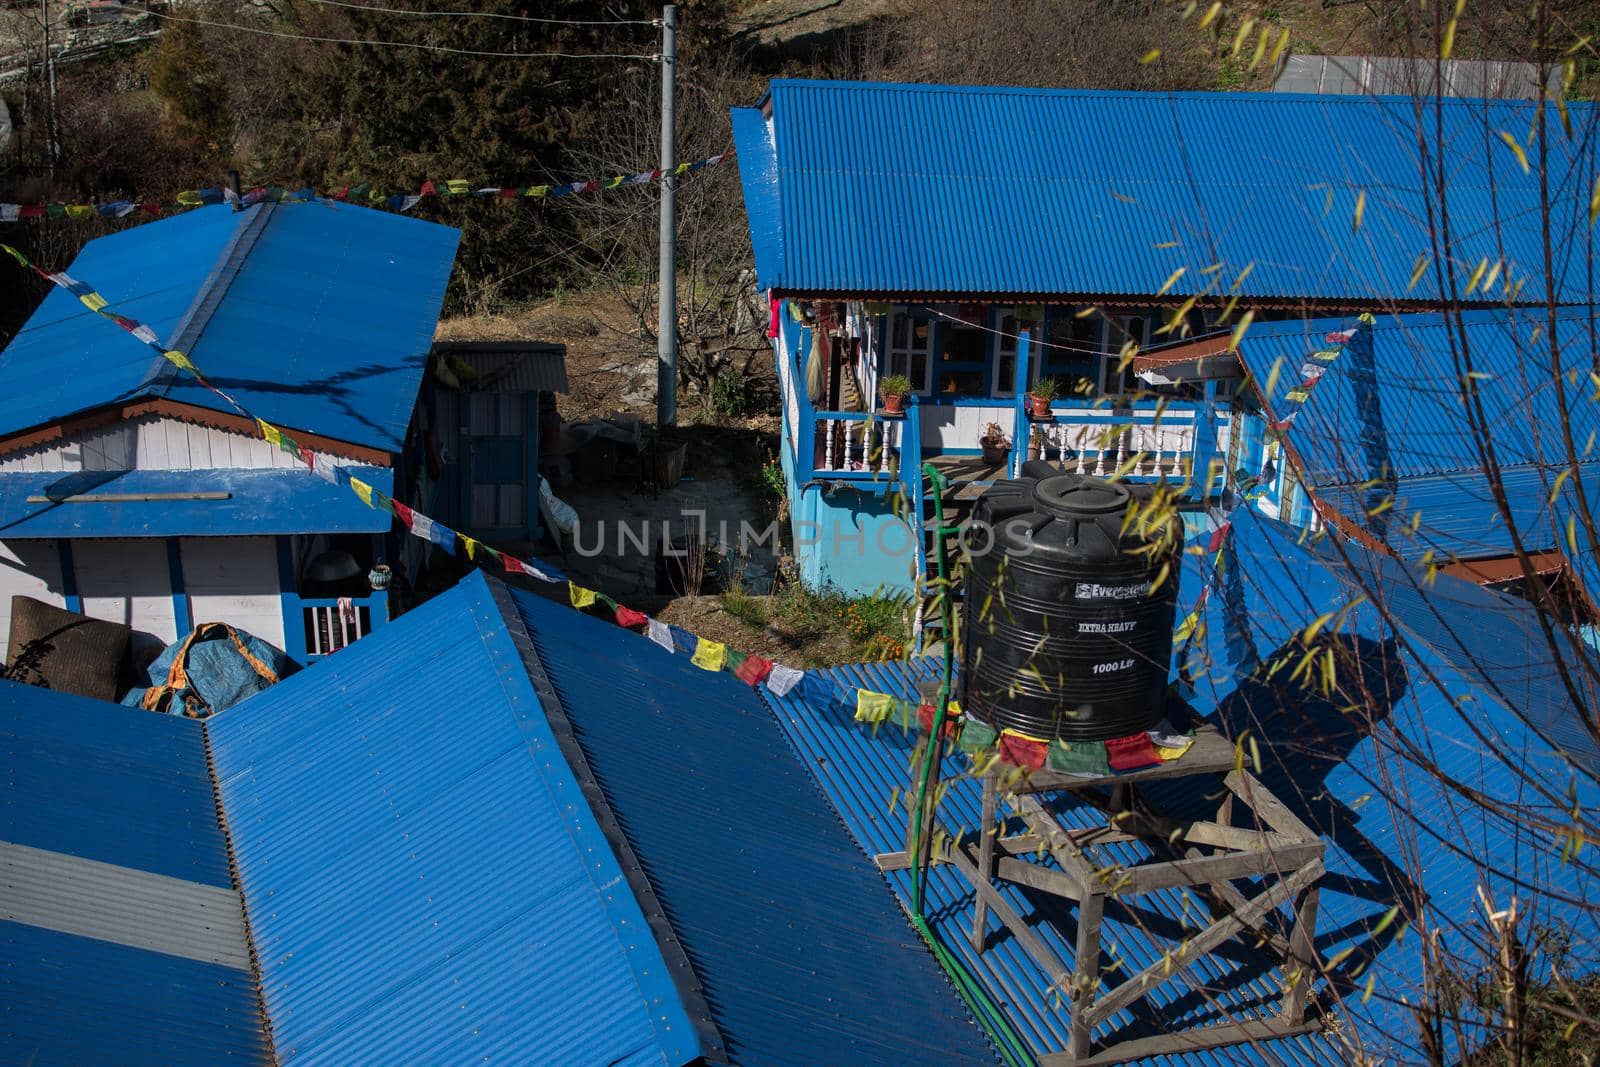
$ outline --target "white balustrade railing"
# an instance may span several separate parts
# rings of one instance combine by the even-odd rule
[[[1114,415],[1059,410],[1053,420],[1033,422],[1032,429],[1042,436],[1045,456],[1059,459],[1069,472],[1104,477],[1121,471],[1122,477],[1186,479],[1193,465],[1197,433],[1197,412],[1184,410]],[[1226,412],[1217,416],[1218,455],[1226,455],[1228,424]]]
[[[895,474],[904,434],[904,421],[898,418],[882,418],[860,413],[828,413],[816,417],[815,438],[818,443],[815,470],[820,473],[891,477]]]
[[[364,598],[343,603],[325,600],[302,601],[306,638],[306,653],[308,657],[325,656],[346,647],[370,631],[370,602]]]

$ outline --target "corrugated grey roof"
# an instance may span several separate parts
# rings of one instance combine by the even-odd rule
[[[434,345],[434,354],[454,356],[465,362],[478,376],[473,380],[462,379],[462,388],[469,392],[509,392],[542,391],[565,394],[569,389],[565,360],[566,349],[564,345],[533,341],[511,342],[439,342]]]

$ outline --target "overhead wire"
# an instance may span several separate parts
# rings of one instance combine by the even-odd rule
[[[385,7],[352,2],[348,0],[309,0],[316,4],[378,13],[417,16],[444,17],[486,18],[537,24],[592,27],[599,26],[660,26],[659,20],[583,20],[559,19],[489,12],[454,10],[426,10]]]
[[[659,61],[659,54],[611,53],[524,52],[505,52],[467,49],[413,42],[342,38],[277,31],[259,27],[180,16],[149,10],[149,14],[164,20],[232,30],[282,39],[363,46],[403,48],[441,53],[497,58],[531,58]]]

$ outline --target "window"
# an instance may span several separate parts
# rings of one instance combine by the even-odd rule
[[[1016,337],[1021,329],[1015,310],[1004,307],[995,311],[994,359],[991,364],[995,374],[990,374],[989,394],[993,397],[1014,397],[1016,393]],[[1038,367],[1038,358],[1036,354],[1032,363]]]
[[[986,373],[988,369],[990,333],[979,327],[946,322],[939,335],[939,356],[935,389],[939,394],[977,396],[984,395]]]
[[[1141,316],[1119,319],[1119,329],[1112,331],[1110,342],[1104,347],[1117,350],[1102,354],[1100,385],[1102,396],[1120,396],[1138,392],[1140,385],[1132,370],[1131,361],[1124,368],[1122,352],[1123,346],[1130,342],[1141,350],[1146,346],[1149,330],[1147,320]]]
[[[908,313],[898,312],[890,315],[885,333],[888,339],[884,376],[895,374],[903,375],[910,379],[915,392],[926,395],[930,390],[930,379],[933,332],[931,322],[913,320]]]
[[[1056,378],[1061,398],[1082,398],[1092,395],[1096,387],[1095,375],[1097,355],[1102,346],[1103,320],[1096,314],[1078,317],[1071,308],[1051,309],[1046,322],[1044,333],[1045,344],[1034,361],[1044,375]]]

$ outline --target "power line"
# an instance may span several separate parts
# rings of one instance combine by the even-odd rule
[[[633,60],[655,61],[658,57],[653,54],[576,53],[548,52],[500,52],[465,49],[411,42],[339,38],[281,32],[257,27],[177,16],[150,10],[149,13],[161,19],[227,29],[284,39],[367,46],[406,48],[434,52],[500,58],[549,58],[572,59]]]
[[[489,18],[528,23],[571,26],[659,26],[658,20],[574,20],[556,19],[488,12],[450,10],[438,11],[383,7],[340,0],[310,0],[314,3],[369,12],[418,16],[463,17]]]

